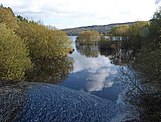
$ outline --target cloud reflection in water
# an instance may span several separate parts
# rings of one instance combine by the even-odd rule
[[[86,71],[90,74],[88,75],[90,76],[86,77],[85,90],[89,92],[100,91],[104,89],[102,88],[112,87],[115,81],[113,79],[114,75],[115,77],[117,73],[118,66],[115,65],[111,63],[110,59],[107,57],[99,55],[97,58],[89,57],[84,56],[86,55],[82,55],[76,51],[72,54],[72,58],[74,58],[74,68],[72,72],[73,73],[81,73],[85,71]]]
[[[107,66],[112,66],[114,65],[110,63],[110,59],[108,57],[102,56],[99,55],[98,58],[87,58],[87,57],[80,54],[76,52],[77,53],[75,53],[71,56],[73,57],[75,62],[74,63],[74,68],[73,73],[74,73],[84,70],[88,70],[88,72],[95,73],[96,73],[97,70],[102,67]]]
[[[112,74],[113,76],[113,73],[117,73],[117,71],[113,69],[112,70],[110,66],[109,68],[105,69],[100,69],[97,73],[93,73],[90,75],[89,82],[87,82],[86,86],[86,90],[90,92],[95,91],[101,91],[103,88],[112,87],[112,86],[114,82],[115,81],[113,81],[109,78]]]

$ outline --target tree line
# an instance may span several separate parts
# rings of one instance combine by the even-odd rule
[[[134,67],[143,75],[145,83],[146,82],[153,82],[160,83],[161,79],[161,55],[161,11],[160,9],[159,11],[155,12],[152,19],[149,21],[139,21],[131,25],[124,25],[115,27],[111,30],[110,34],[114,36],[123,36],[128,37],[128,40],[124,42],[124,44],[123,48],[128,50],[129,49],[133,50],[136,54],[136,58],[135,60]]]
[[[26,71],[27,71],[32,68],[35,61],[38,60],[52,59],[56,57],[60,58],[61,57],[67,57],[68,53],[72,49],[71,42],[67,35],[64,31],[58,30],[50,26],[46,26],[40,23],[30,20],[27,19],[19,15],[17,16],[15,15],[10,7],[4,7],[2,4],[0,7],[0,62],[0,80],[5,80],[18,81],[24,79]]]

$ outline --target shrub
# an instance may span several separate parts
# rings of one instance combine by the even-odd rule
[[[31,63],[30,59],[28,56],[28,51],[25,44],[23,40],[18,37],[13,31],[13,30],[6,28],[6,25],[1,23],[0,24],[0,58],[1,56],[0,65],[0,79],[3,80],[20,80],[24,77],[25,71],[26,70],[32,67]]]
[[[44,26],[34,22],[27,22],[23,21],[18,23],[20,28],[16,31],[19,36],[24,39],[28,46],[30,51],[30,56],[33,58],[43,58],[41,57],[51,58],[57,56],[66,56],[68,52],[69,48],[71,48],[71,42],[65,32],[58,30],[51,30]]]
[[[76,42],[80,44],[96,44],[101,40],[101,36],[100,36],[99,32],[95,31],[82,31],[78,36]]]
[[[17,29],[18,27],[17,21],[15,16],[11,8],[8,7],[8,8],[2,6],[1,8],[0,6],[0,23],[5,23],[8,29],[9,28],[13,30]]]

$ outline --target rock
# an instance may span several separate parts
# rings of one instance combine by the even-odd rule
[[[0,97],[0,105],[1,103],[0,114],[1,118],[0,121],[9,121],[7,120],[14,121],[25,122],[38,121],[51,122],[49,121],[56,122],[79,122],[77,121],[84,122],[95,122],[93,121],[100,122],[106,122],[110,121],[110,119],[116,115],[116,107],[114,103],[110,101],[88,94],[84,92],[73,90],[60,86],[48,84],[36,83],[28,83],[24,82],[26,83],[20,83],[16,85],[12,86],[8,86],[2,87],[0,88],[1,94],[3,90],[3,93]]]

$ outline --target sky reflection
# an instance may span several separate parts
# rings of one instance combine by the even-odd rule
[[[114,82],[109,79],[108,77],[111,75],[110,70],[111,70],[110,67],[106,69],[102,69],[100,70],[96,73],[94,73],[89,76],[91,81],[87,82],[86,86],[86,90],[89,91],[100,91],[104,88],[108,87],[112,87],[112,86]]]
[[[75,51],[69,56],[73,58],[74,62],[73,71],[72,71],[67,79],[61,83],[60,84],[60,85],[73,89],[78,90],[92,94],[102,98],[108,99],[114,101],[116,101],[122,89],[122,85],[118,83],[116,79],[119,73],[118,71],[119,67],[119,65],[115,66],[117,65],[112,64],[110,59],[109,58],[102,55],[101,56],[99,51],[98,53],[99,53],[97,57],[88,57],[84,54],[79,52],[75,46]]]

